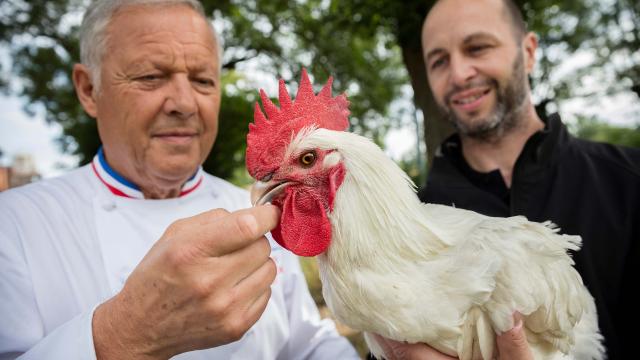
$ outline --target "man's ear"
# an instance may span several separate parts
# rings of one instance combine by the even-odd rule
[[[531,73],[536,63],[535,54],[538,47],[538,40],[536,34],[532,32],[525,34],[522,44],[524,53],[525,68],[527,75]]]
[[[89,70],[84,64],[74,64],[72,77],[77,96],[86,113],[95,119],[97,116],[97,106],[95,96],[94,85],[93,85]]]

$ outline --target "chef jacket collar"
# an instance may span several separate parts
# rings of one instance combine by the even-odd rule
[[[139,186],[138,186],[125,178],[110,167],[105,158],[103,148],[101,147],[96,155],[95,155],[91,164],[93,171],[100,181],[115,195],[129,198],[144,199],[144,196]],[[204,175],[201,165],[196,172],[183,185],[179,196],[182,197],[192,192],[201,185]]]

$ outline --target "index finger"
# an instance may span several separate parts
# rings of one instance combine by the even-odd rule
[[[269,204],[241,210],[231,213],[226,216],[216,218],[204,227],[210,235],[206,237],[208,241],[209,254],[213,256],[219,256],[231,253],[245,247],[261,238],[265,234],[277,226],[280,216],[280,210],[275,206]]]

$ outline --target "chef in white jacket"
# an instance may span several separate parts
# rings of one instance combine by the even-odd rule
[[[357,358],[357,354],[329,320],[321,320],[307,287],[296,258],[263,236],[277,224],[278,210],[270,205],[250,208],[247,192],[202,171],[200,165],[211,149],[216,136],[220,95],[220,47],[214,31],[196,0],[103,0],[91,3],[81,27],[81,62],[73,68],[73,79],[79,100],[88,114],[96,119],[103,146],[91,163],[60,177],[0,193],[0,359],[167,359],[334,359]]]

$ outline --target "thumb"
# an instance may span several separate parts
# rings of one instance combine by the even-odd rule
[[[497,336],[496,341],[499,354],[499,359],[530,360],[533,360],[533,355],[527,341],[524,329],[522,315],[517,312],[514,315],[514,326],[511,330],[507,331],[502,334]]]
[[[383,350],[385,357],[386,360],[393,360],[397,359],[397,350],[395,344],[389,341],[385,338],[377,334],[373,334],[373,336],[377,343],[379,347]]]

